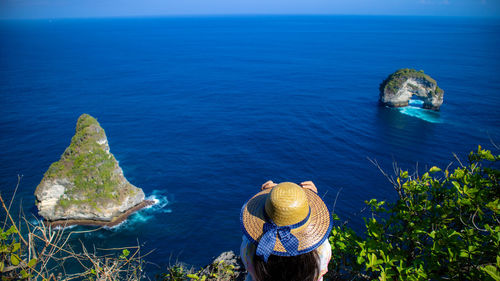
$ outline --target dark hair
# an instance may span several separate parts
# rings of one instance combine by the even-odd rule
[[[256,281],[317,281],[319,277],[319,257],[317,251],[314,250],[310,252],[296,256],[286,257],[282,256],[270,255],[267,263],[260,257],[254,254],[254,264]]]

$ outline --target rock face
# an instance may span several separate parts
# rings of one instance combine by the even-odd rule
[[[246,271],[240,257],[235,255],[234,251],[227,251],[229,252],[224,252],[217,257],[213,262],[205,267],[202,271],[202,275],[212,276],[214,273],[217,274],[221,268],[230,267],[233,273],[231,276],[218,276],[222,278],[216,280],[224,280],[241,281],[245,280],[246,275]],[[227,279],[223,278],[227,277]]]
[[[423,107],[427,109],[438,110],[443,102],[444,91],[438,87],[436,81],[422,71],[417,71],[413,69],[400,69],[386,78],[380,85],[380,103],[393,107],[402,107],[407,106],[410,99],[414,96],[423,101]]]
[[[96,119],[84,113],[79,117],[76,127],[76,131],[69,146],[64,152],[59,161],[53,163],[44,175],[43,179],[37,187],[35,193],[39,214],[49,221],[68,220],[82,220],[111,221],[125,212],[143,202],[145,198],[144,192],[131,184],[125,179],[123,172],[110,150],[105,132]]]

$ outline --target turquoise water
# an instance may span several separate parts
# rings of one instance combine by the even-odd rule
[[[177,259],[196,265],[204,265],[222,251],[238,249],[241,237],[238,218],[241,205],[266,181],[314,181],[328,206],[332,207],[339,191],[335,211],[343,219],[350,219],[350,225],[359,230],[362,224],[360,210],[368,198],[394,200],[395,193],[379,171],[366,158],[376,159],[384,169],[391,171],[393,161],[408,169],[448,165],[453,159],[453,151],[462,157],[479,144],[490,147],[490,139],[500,143],[500,80],[499,55],[500,23],[493,20],[454,18],[322,16],[261,16],[257,17],[203,17],[11,21],[0,21],[0,189],[4,198],[11,195],[19,173],[24,175],[14,204],[21,204],[26,212],[36,214],[33,192],[50,164],[58,159],[70,142],[78,116],[86,112],[96,117],[106,131],[111,148],[130,182],[140,187],[159,204],[135,214],[118,227],[80,236],[85,243],[103,247],[134,245],[138,238],[146,251],[156,249],[148,258],[162,266]],[[439,112],[424,110],[417,101],[405,108],[386,108],[378,105],[378,85],[387,75],[402,67],[422,69],[434,78],[445,92],[443,106]]]
[[[406,107],[396,109],[401,113],[405,115],[421,119],[421,120],[432,123],[442,123],[445,121],[441,119],[441,114],[438,112],[430,110],[426,110],[422,108],[423,104],[423,101],[419,100],[410,100],[409,105]]]

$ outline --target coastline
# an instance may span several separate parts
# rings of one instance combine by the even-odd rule
[[[130,215],[142,209],[155,204],[155,201],[151,200],[145,200],[131,208],[126,211],[115,217],[110,221],[86,219],[73,219],[50,221],[44,221],[44,225],[52,227],[66,227],[75,225],[86,226],[100,226],[113,227],[121,223],[127,219]]]

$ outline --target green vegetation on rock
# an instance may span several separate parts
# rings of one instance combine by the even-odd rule
[[[348,280],[500,280],[500,168],[500,155],[494,155],[489,151],[479,147],[477,151],[469,153],[467,165],[461,164],[452,171],[431,167],[427,173],[409,175],[408,171],[399,170],[399,176],[392,182],[399,198],[394,204],[372,199],[366,202],[372,212],[371,216],[365,219],[365,232],[362,237],[344,224],[333,228],[330,241],[333,250],[329,273],[336,278]]]
[[[191,268],[187,268],[181,264],[174,265],[167,268],[167,272],[159,274],[155,277],[157,281],[229,281],[244,280],[240,276],[240,272],[236,271],[234,265],[221,260],[222,261],[215,261],[208,266],[197,271]]]
[[[64,152],[60,160],[52,164],[44,175],[44,180],[65,179],[72,183],[70,188],[66,187],[65,194],[58,202],[58,206],[64,208],[75,205],[86,204],[95,208],[100,203],[105,203],[110,200],[117,203],[128,192],[135,192],[130,188],[116,188],[124,184],[122,178],[121,171],[114,156],[110,153],[105,132],[96,119],[87,114],[83,114],[79,118],[76,126],[76,130],[69,146]]]
[[[436,84],[436,90],[431,94],[435,95],[442,96],[444,92],[442,89],[437,86],[437,82],[432,78],[429,75],[425,74],[423,70],[418,71],[414,69],[403,68],[405,69],[400,69],[390,75],[380,84],[379,89],[381,93],[387,92],[391,94],[396,94],[406,80],[410,78],[418,79],[422,79],[430,84]]]

